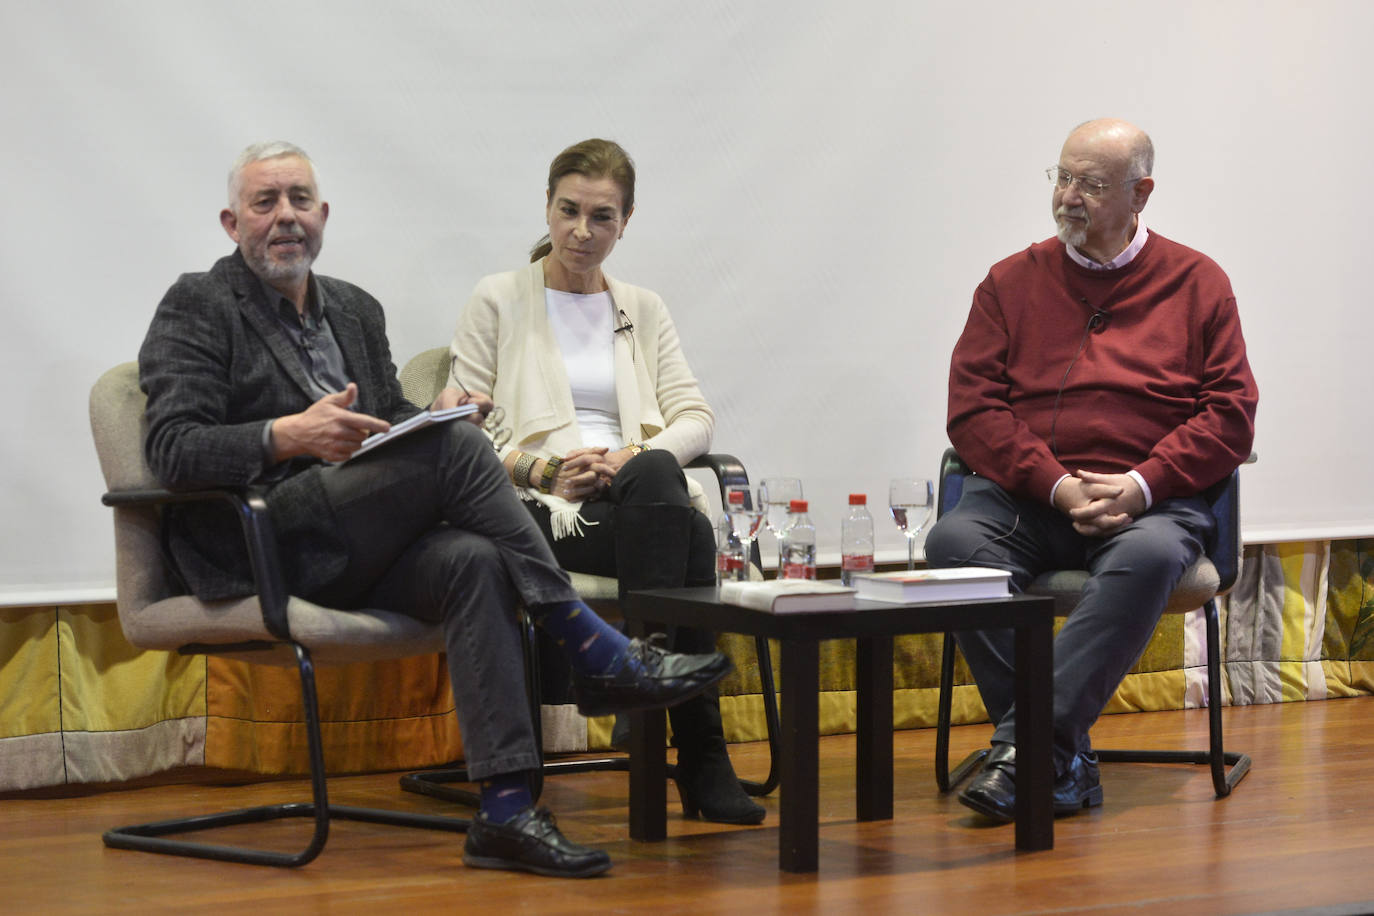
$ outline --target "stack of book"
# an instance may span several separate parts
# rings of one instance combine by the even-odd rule
[[[980,567],[957,567],[951,568],[860,574],[852,577],[859,598],[901,603],[978,600],[1006,597],[1010,594],[1009,583],[1010,573],[1003,570]]]
[[[727,581],[720,584],[720,598],[722,602],[773,613],[855,610],[857,598],[894,603],[951,602],[1002,598],[1010,596],[1010,572],[980,566],[854,575],[852,588],[835,582],[800,579],[780,579],[757,581]]]
[[[814,611],[854,610],[856,589],[829,582],[804,579],[775,579],[759,581],[723,581],[720,586],[720,598],[722,602],[776,614]]]

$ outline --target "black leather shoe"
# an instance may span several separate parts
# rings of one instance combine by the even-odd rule
[[[1014,820],[1015,808],[1015,745],[1003,743],[995,743],[984,762],[982,769],[958,796],[959,802],[988,818],[1000,823],[1009,823]]]
[[[729,659],[719,652],[693,655],[666,652],[646,640],[632,639],[617,670],[597,675],[589,675],[573,672],[573,688],[579,712],[588,717],[671,706],[697,695],[722,678],[732,668]]]
[[[554,816],[545,808],[527,807],[506,823],[491,823],[482,812],[474,817],[467,832],[463,860],[465,864],[472,867],[524,871],[547,876],[577,878],[598,875],[608,870],[613,863],[605,852],[578,845],[565,838],[556,826]]]
[[[1075,756],[1067,772],[1057,776],[1053,791],[1053,808],[1056,816],[1072,815],[1085,808],[1103,805],[1103,791],[1101,787],[1097,754],[1086,751]]]

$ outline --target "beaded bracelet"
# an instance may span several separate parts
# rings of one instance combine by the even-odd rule
[[[513,483],[519,488],[526,488],[530,486],[530,473],[538,459],[534,454],[522,452],[515,462],[513,470]]]
[[[551,457],[546,460],[546,466],[543,470],[539,484],[539,491],[546,494],[551,494],[554,479],[556,475],[558,467],[563,463],[563,459],[558,457]]]

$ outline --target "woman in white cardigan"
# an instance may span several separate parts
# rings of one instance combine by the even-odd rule
[[[691,372],[664,303],[654,292],[609,278],[601,268],[633,214],[634,165],[615,142],[592,139],[565,149],[550,165],[547,193],[548,236],[535,246],[529,267],[482,278],[462,312],[452,344],[452,369],[446,397],[456,402],[465,391],[502,406],[513,435],[499,453],[516,488],[565,569],[619,578],[621,590],[713,584],[715,547],[712,524],[692,503],[705,508],[699,487],[680,467],[709,448],[715,419]],[[766,812],[742,791],[727,754],[717,695],[712,692],[668,710],[678,754],[677,778],[685,815],[728,823],[757,824]],[[671,636],[676,651],[711,651],[715,642],[712,632],[681,628]]]

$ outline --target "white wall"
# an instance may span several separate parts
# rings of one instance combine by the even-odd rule
[[[1365,365],[1374,352],[1366,299],[1372,124],[1364,97],[1373,80],[1374,3],[1176,0],[1141,3],[750,2],[427,2],[13,2],[0,5],[0,111],[5,153],[0,175],[0,295],[9,327],[0,344],[9,418],[1,446],[0,603],[70,600],[106,591],[112,579],[111,526],[86,422],[86,392],[103,368],[134,357],[156,302],[180,271],[204,270],[231,247],[218,225],[226,166],[247,142],[283,136],[316,157],[332,214],[319,270],[362,284],[387,305],[397,360],[448,340],[458,309],[479,275],[517,265],[542,229],[542,181],[549,159],[566,144],[597,134],[619,139],[639,162],[638,210],[608,269],[665,295],[719,421],[716,448],[739,454],[752,473],[802,476],[826,552],[835,550],[845,493],[863,489],[881,511],[888,476],[934,472],[942,447],[946,363],[974,289],[992,262],[1051,233],[1048,191],[1041,176],[1073,124],[1101,114],[1129,118],[1152,132],[1159,153],[1148,224],[1215,257],[1232,276],[1261,393],[1257,464],[1244,470],[1244,517],[1251,540],[1374,534],[1374,491],[1365,472],[1372,437]],[[902,552],[896,530],[878,515],[881,554]]]

